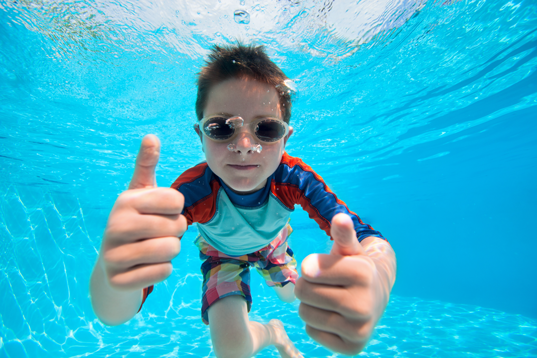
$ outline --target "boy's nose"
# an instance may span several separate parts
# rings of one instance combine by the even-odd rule
[[[241,132],[237,135],[236,144],[236,151],[244,154],[253,152],[253,146],[256,144],[252,134],[250,134],[248,130],[243,130],[239,131]]]

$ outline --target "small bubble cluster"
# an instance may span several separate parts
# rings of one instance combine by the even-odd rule
[[[261,153],[262,149],[262,147],[260,144],[256,144],[252,146],[248,151],[256,152],[257,153]],[[230,143],[229,145],[228,143],[227,149],[232,152],[236,152],[238,149],[236,144],[232,143]]]

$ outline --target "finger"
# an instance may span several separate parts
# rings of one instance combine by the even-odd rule
[[[123,245],[109,249],[103,254],[103,259],[111,269],[124,270],[137,265],[169,262],[179,254],[181,247],[180,240],[176,237],[163,237],[159,238],[154,238]]]
[[[372,328],[371,320],[350,320],[335,312],[324,310],[302,303],[299,305],[299,316],[306,324],[316,329],[335,334],[348,341],[357,343],[368,339],[369,333]]]
[[[155,168],[158,162],[160,153],[160,140],[155,135],[149,134],[143,138],[136,160],[135,168],[133,176],[129,185],[129,189],[138,189],[143,188],[156,187],[156,183]]]
[[[179,237],[183,235],[187,228],[187,223],[186,218],[182,215],[140,215],[125,214],[110,216],[105,233],[108,243],[113,246],[117,244],[122,244],[126,242],[134,242],[141,239],[162,237],[166,237],[170,236]]]
[[[355,255],[364,254],[365,252],[357,238],[352,219],[347,214],[339,213],[333,217],[331,224],[331,236],[334,241],[331,251],[332,254],[345,255]]]
[[[121,206],[131,206],[141,214],[167,214],[165,215],[181,214],[183,209],[184,201],[184,197],[180,192],[175,189],[169,188],[155,188],[153,189],[132,190],[124,193],[125,197],[122,199]]]
[[[332,333],[322,331],[312,327],[306,324],[306,333],[314,340],[330,350],[348,355],[355,355],[359,353],[365,346],[367,342],[363,342],[357,343],[349,342],[336,335]]]
[[[161,263],[136,266],[130,270],[109,276],[109,281],[112,287],[119,290],[136,290],[144,288],[162,281],[169,277],[172,271],[173,267],[170,262],[165,262]]]
[[[369,289],[365,288],[355,287],[352,291],[344,287],[310,283],[300,277],[296,282],[295,287],[295,295],[301,302],[321,309],[336,312],[350,319],[370,319],[373,305],[373,300]]]
[[[329,255],[323,254],[311,254],[304,259],[301,266],[302,277],[309,282],[314,283],[336,286],[349,286],[353,285],[370,286],[373,277],[374,263],[367,255],[351,256]]]

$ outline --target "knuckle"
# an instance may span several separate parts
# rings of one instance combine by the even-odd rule
[[[299,316],[303,321],[307,322],[309,318],[309,311],[308,307],[304,304],[300,303],[298,312]]]
[[[342,315],[351,319],[369,319],[372,315],[374,304],[371,295],[367,294],[357,294],[351,291],[348,294],[349,298],[340,301],[340,305],[338,308]]]
[[[164,253],[166,257],[168,257],[172,258],[178,255],[180,251],[180,242],[177,238],[173,237],[170,237],[163,240],[159,240],[159,242],[154,249],[156,255],[157,254]]]
[[[181,244],[180,240],[176,238],[172,238],[171,240],[172,240],[171,254],[175,257],[180,253],[181,249]]]
[[[176,210],[182,210],[184,205],[184,197],[177,189],[169,188],[157,188],[156,190],[159,197],[166,202],[166,206],[172,208]]]
[[[123,290],[127,285],[127,283],[122,280],[119,275],[111,275],[108,280],[110,285],[113,289],[119,290]]]
[[[304,287],[306,282],[305,281],[302,277],[300,277],[296,280],[295,285],[295,296],[300,300],[304,297],[305,291],[305,287]]]
[[[127,190],[128,191],[123,191],[118,197],[115,202],[114,207],[121,206],[121,205],[129,196],[129,191]]]
[[[345,320],[345,323],[340,326],[344,327],[342,329],[345,333],[345,340],[350,343],[360,344],[367,340],[372,331],[373,326],[372,325],[371,320]]]
[[[167,262],[160,265],[156,273],[156,278],[159,282],[162,281],[171,275],[173,268],[172,264],[169,262]]]
[[[184,204],[184,197],[182,193],[175,189],[167,188],[172,191],[173,191],[173,195],[174,199],[176,202],[176,206],[179,208],[183,208]]]
[[[106,250],[101,254],[101,258],[106,267],[112,265],[114,265],[116,262],[116,258],[114,253],[113,250]]]
[[[177,232],[177,236],[182,236],[183,234],[187,229],[187,220],[185,216],[181,215],[179,215],[177,222],[176,220],[177,225],[177,229],[176,227]]]
[[[128,191],[125,191],[120,194],[114,205],[114,210],[116,211],[123,210],[124,208],[133,206],[136,196],[132,194],[132,190]]]
[[[372,312],[371,308],[371,304],[365,300],[360,300],[360,302],[354,302],[351,306],[347,308],[348,316],[354,318],[359,318],[366,319],[370,318]]]
[[[374,328],[372,320],[368,320],[366,323],[361,325],[356,331],[356,337],[361,341],[367,340],[371,334]]]
[[[110,248],[112,249],[104,250],[102,253],[101,257],[106,267],[116,267],[120,265],[122,260],[121,258],[121,254],[119,250],[119,248]]]
[[[369,287],[373,281],[373,278],[375,270],[375,266],[373,262],[368,258],[362,258],[361,256],[359,260],[354,259],[354,261],[352,265],[353,269],[348,271],[349,273],[356,284],[363,287]]]
[[[115,213],[110,215],[107,225],[105,229],[105,239],[110,240],[114,240],[122,236],[127,233],[126,223],[129,223],[130,221],[128,217],[119,213]]]
[[[365,343],[350,343],[348,342],[340,349],[340,353],[351,356],[355,355],[361,352],[365,346]]]

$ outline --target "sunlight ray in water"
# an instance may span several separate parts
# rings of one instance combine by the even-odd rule
[[[193,3],[186,1],[167,1],[157,2],[145,0],[135,3],[100,0],[92,2],[36,1],[7,0],[2,7],[14,9],[20,12],[19,20],[32,30],[41,32],[57,40],[57,45],[67,52],[72,45],[86,46],[96,38],[103,42],[115,42],[119,39],[133,50],[144,48],[158,49],[167,45],[182,53],[195,58],[205,55],[207,44],[238,39],[248,40],[255,39],[259,42],[282,45],[290,49],[300,48],[318,56],[334,55],[345,56],[355,52],[356,47],[370,41],[378,35],[383,34],[379,39],[386,36],[390,30],[398,28],[424,7],[423,0],[403,0],[361,1],[350,3],[320,0],[305,2],[288,0],[269,3],[246,2],[242,5],[233,0],[206,0]],[[144,36],[144,43],[139,42],[140,35]]]

